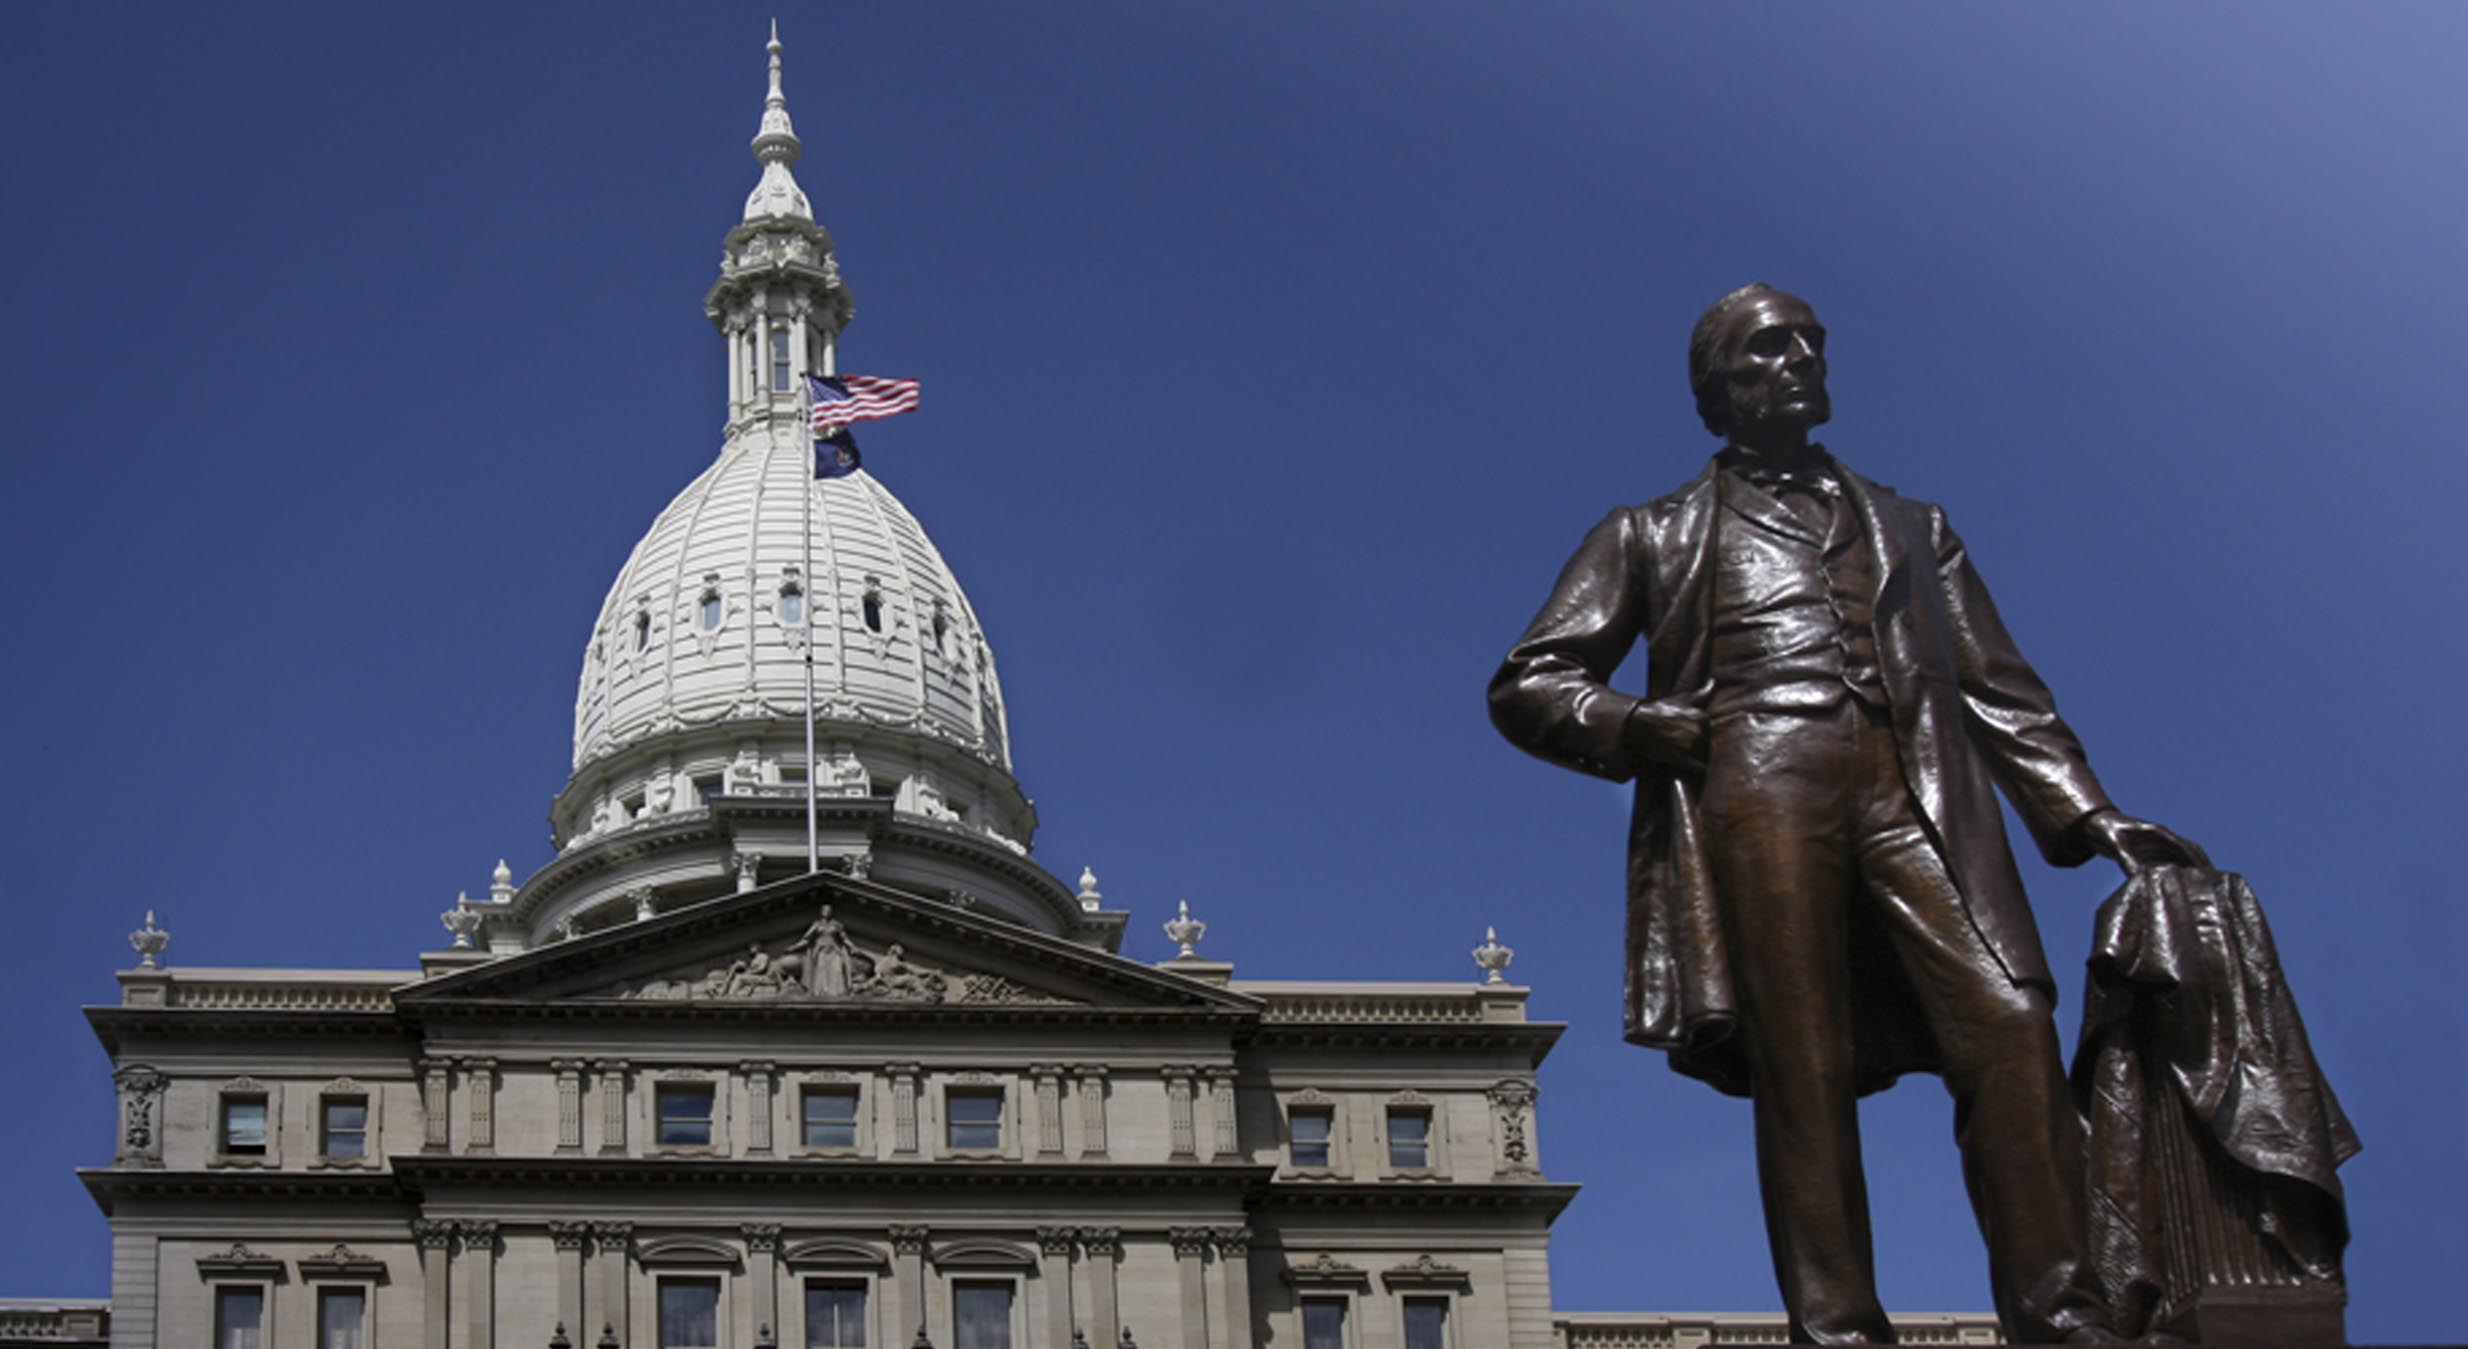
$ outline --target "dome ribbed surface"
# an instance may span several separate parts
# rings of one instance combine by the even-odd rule
[[[573,734],[575,771],[649,736],[725,723],[795,721],[804,707],[803,633],[791,619],[793,588],[810,597],[818,719],[908,731],[955,745],[1009,773],[1010,757],[996,667],[972,608],[932,541],[900,501],[866,472],[816,481],[799,433],[741,435],[662,511],[628,558],[604,602],[584,659]],[[813,493],[812,583],[803,582],[801,491]]]

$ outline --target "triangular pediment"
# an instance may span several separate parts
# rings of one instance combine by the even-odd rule
[[[404,1009],[467,1002],[583,1002],[645,1006],[918,1008],[939,1007],[1254,1009],[1257,1000],[989,916],[854,878],[820,874],[800,877],[473,966],[399,991],[395,1002]]]

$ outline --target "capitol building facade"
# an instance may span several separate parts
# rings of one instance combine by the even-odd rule
[[[403,970],[185,969],[150,916],[116,1004],[90,1010],[120,1101],[110,1162],[80,1173],[113,1232],[109,1304],[0,1303],[0,1342],[195,1349],[765,1349],[770,1346],[978,1349],[1535,1349],[1779,1339],[1780,1317],[1554,1316],[1548,1233],[1577,1188],[1546,1173],[1534,1080],[1561,1027],[1532,1020],[1495,941],[1457,983],[1279,982],[1244,978],[1203,954],[1204,926],[1186,913],[1168,926],[1183,954],[1153,966],[1118,954],[1130,914],[1107,907],[1096,877],[1057,878],[1033,857],[1037,813],[1014,776],[1007,704],[980,617],[922,526],[866,471],[817,478],[803,395],[808,374],[833,374],[854,305],[801,186],[775,39],[753,188],[705,304],[728,361],[728,416],[716,459],[660,512],[610,585],[580,657],[571,778],[550,807],[556,857],[520,883],[501,863],[490,893],[443,916],[452,943]],[[1915,1342],[1990,1342],[1993,1320],[1943,1317],[1910,1327]]]

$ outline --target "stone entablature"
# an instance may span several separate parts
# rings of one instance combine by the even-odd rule
[[[1605,1313],[1558,1313],[1553,1318],[1556,1349],[1699,1349],[1704,1346],[1783,1343],[1789,1337],[1786,1319],[1781,1313]],[[1996,1345],[2005,1343],[1994,1315],[1986,1313],[1901,1313],[1890,1318],[1903,1345]]]
[[[100,1349],[108,1342],[111,1322],[109,1302],[101,1299],[6,1299],[0,1299],[0,1347],[43,1346],[47,1349]]]

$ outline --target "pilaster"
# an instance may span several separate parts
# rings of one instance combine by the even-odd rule
[[[759,1328],[767,1327],[776,1330],[781,1324],[778,1294],[777,1266],[782,1229],[780,1224],[743,1224],[740,1230],[746,1245],[748,1277],[752,1292],[755,1320]]]
[[[1118,1227],[1084,1227],[1077,1234],[1089,1278],[1090,1302],[1084,1320],[1091,1345],[1114,1349],[1119,1338],[1119,1305],[1117,1283],[1117,1264],[1121,1251],[1121,1233]]]
[[[744,1080],[748,1097],[747,1152],[767,1155],[773,1148],[774,1123],[772,1106],[773,1084],[777,1064],[765,1061],[748,1061],[738,1064],[738,1071]]]
[[[1084,1065],[1077,1070],[1082,1128],[1082,1160],[1103,1160],[1108,1153],[1106,1087],[1107,1069],[1097,1065]]]
[[[1248,1245],[1252,1234],[1248,1227],[1217,1228],[1213,1234],[1227,1324],[1217,1342],[1217,1349],[1251,1349],[1253,1342]]]
[[[442,1153],[450,1149],[450,1102],[452,1059],[440,1057],[422,1057],[417,1063],[421,1078],[424,1131],[423,1152]]]
[[[604,1155],[622,1155],[626,1153],[627,1086],[630,1063],[623,1059],[600,1059],[595,1065],[599,1075],[598,1089],[602,1108],[602,1120],[600,1153]]]
[[[413,1234],[420,1256],[423,1286],[423,1349],[448,1349],[449,1337],[451,1250],[457,1226],[451,1221],[420,1219],[413,1222]]]
[[[923,1067],[917,1064],[893,1064],[886,1070],[891,1079],[894,1122],[894,1154],[902,1156],[914,1156],[918,1151],[918,1086]]]
[[[582,1145],[581,1099],[583,1062],[576,1059],[553,1059],[549,1065],[555,1075],[557,1094],[557,1151],[562,1154],[580,1153]]]
[[[908,1334],[912,1327],[921,1332],[925,1324],[925,1287],[922,1266],[929,1235],[928,1227],[894,1225],[887,1230],[894,1252],[894,1278],[897,1285],[902,1319],[895,1329],[894,1341]]]
[[[1071,1257],[1076,1241],[1075,1229],[1067,1227],[1048,1227],[1035,1230],[1040,1252],[1039,1268],[1044,1316],[1044,1343],[1060,1346],[1069,1344],[1074,1324],[1071,1302]]]
[[[1179,1308],[1181,1316],[1181,1337],[1179,1343],[1189,1349],[1204,1349],[1209,1345],[1206,1303],[1205,1260],[1214,1239],[1210,1228],[1169,1228],[1168,1237],[1175,1255],[1179,1289]]]
[[[490,1057],[472,1057],[461,1060],[463,1085],[469,1102],[469,1123],[468,1152],[482,1154],[493,1152],[494,1137],[493,1108],[497,1061]]]
[[[598,1281],[598,1308],[592,1321],[614,1331],[620,1345],[628,1342],[629,1282],[629,1260],[633,1223],[605,1221],[591,1224],[600,1257],[601,1272]]]
[[[461,1349],[494,1349],[495,1311],[494,1283],[499,1223],[488,1220],[465,1220],[456,1224],[462,1242],[464,1274],[464,1304],[467,1314],[467,1337]]]
[[[1219,1160],[1234,1160],[1238,1154],[1238,1122],[1234,1082],[1235,1072],[1231,1067],[1210,1068],[1207,1073],[1210,1088],[1215,1158]]]
[[[1061,1160],[1064,1152],[1061,1100],[1061,1070],[1057,1065],[1033,1065],[1030,1070],[1033,1079],[1038,1133],[1036,1150],[1039,1160]]]
[[[585,1246],[590,1233],[590,1223],[577,1221],[552,1221],[547,1225],[555,1250],[558,1284],[558,1321],[582,1334],[584,1343],[588,1343],[589,1332],[584,1319],[583,1295]]]
[[[1196,1133],[1194,1117],[1194,1090],[1196,1069],[1185,1066],[1172,1066],[1162,1069],[1168,1097],[1171,1160],[1196,1160]]]

